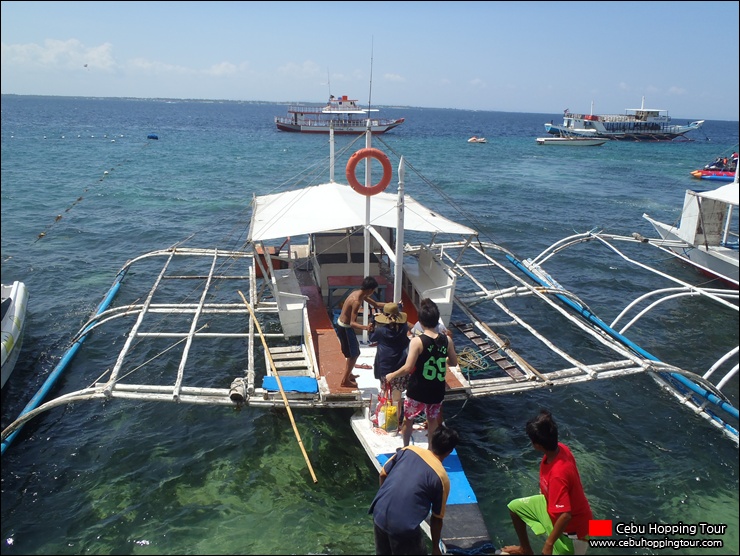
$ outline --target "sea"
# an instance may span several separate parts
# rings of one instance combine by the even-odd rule
[[[114,400],[83,401],[55,407],[30,420],[2,456],[2,554],[374,554],[373,530],[368,508],[378,487],[378,475],[350,427],[351,409],[292,411],[318,481],[313,483],[285,410]],[[2,95],[2,281],[24,280],[30,292],[25,342],[14,372],[2,392],[2,426],[7,428],[49,376],[127,261],[147,251],[175,246],[238,248],[247,236],[253,196],[279,190],[309,163],[328,154],[328,137],[278,132],[272,119],[287,112],[287,105],[255,102]],[[589,554],[739,554],[738,445],[664,391],[646,374],[446,404],[444,417],[462,434],[458,451],[495,547],[517,543],[506,505],[511,498],[537,493],[539,456],[531,447],[523,428],[542,407],[549,409],[560,426],[561,440],[573,449],[595,518],[630,525],[726,525],[722,533],[666,534],[656,538],[714,539],[723,545],[709,549],[679,549],[632,545],[619,548],[589,548]],[[452,219],[463,213],[482,227],[482,234],[523,258],[533,257],[560,238],[594,229],[655,237],[643,213],[671,222],[678,218],[686,188],[703,186],[688,173],[738,149],[739,122],[710,120],[683,140],[668,142],[613,142],[600,147],[562,148],[536,145],[546,123],[563,115],[382,106],[382,117],[405,117],[405,124],[379,137],[435,186],[408,185],[409,194]],[[653,331],[654,340],[682,368],[707,370],[709,348],[738,345],[738,311],[708,311],[703,303],[669,310],[669,318]],[[557,278],[586,289],[585,302],[613,317],[626,301],[621,287],[593,270],[594,258],[573,256]],[[48,399],[89,386],[90,376],[73,360],[49,393]],[[103,376],[109,353],[87,353],[83,364]],[[701,283],[705,278],[676,261],[671,269],[685,281]],[[467,144],[472,135],[487,137],[487,144]],[[673,119],[680,122],[702,118],[699,113]],[[111,350],[117,351],[124,338],[111,338]],[[737,407],[737,377],[729,389]]]

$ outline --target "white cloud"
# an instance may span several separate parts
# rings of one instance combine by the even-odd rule
[[[316,75],[323,71],[318,64],[309,60],[304,62],[301,64],[291,62],[278,68],[278,71],[283,74],[291,76],[304,77],[311,77]]]
[[[241,71],[245,70],[247,66],[246,64],[242,64],[238,66],[232,63],[228,62],[221,62],[210,67],[204,72],[208,75],[219,77],[235,75]]]
[[[135,58],[127,62],[127,67],[132,70],[153,75],[167,74],[190,75],[197,73],[196,71],[191,68],[154,61],[142,58]]]
[[[88,69],[101,69],[110,71],[116,67],[116,62],[112,53],[112,45],[108,43],[93,47],[87,47],[77,39],[71,39],[64,41],[52,39],[47,39],[42,46],[34,43],[24,44],[2,44],[2,66],[24,66],[33,68],[54,69],[78,69],[87,66]]]
[[[397,74],[387,73],[386,72],[383,76],[384,79],[388,81],[397,82],[406,82],[405,78]]]

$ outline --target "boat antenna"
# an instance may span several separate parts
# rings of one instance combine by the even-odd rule
[[[371,56],[370,79],[369,91],[368,106],[368,110],[371,108],[372,85],[373,65],[373,43],[374,37],[371,37]],[[368,112],[368,118],[370,117],[370,113]]]
[[[329,93],[329,98],[331,98],[331,92],[330,77],[330,73],[328,67],[327,70],[327,82]]]

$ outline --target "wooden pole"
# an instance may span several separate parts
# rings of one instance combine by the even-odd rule
[[[270,353],[260,325],[255,315],[251,306],[247,301],[242,292],[238,290],[238,293],[241,297],[255,323],[268,359],[276,380],[296,437],[311,475],[314,483],[318,482],[317,478],[313,470],[309,459],[298,430],[286,395],[282,386],[278,371],[275,366]]]

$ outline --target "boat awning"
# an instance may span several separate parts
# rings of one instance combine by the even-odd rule
[[[739,186],[737,181],[736,181],[709,191],[697,192],[696,196],[709,199],[716,200],[736,206],[738,206],[740,201],[739,198]]]
[[[350,110],[346,110],[330,108],[326,108],[322,110],[322,113],[327,114],[366,114],[369,110],[360,109]]]
[[[397,228],[397,194],[382,192],[370,197],[359,194],[348,185],[336,183],[328,183],[276,194],[254,197],[249,241],[261,241],[365,225],[366,200],[370,198],[370,225],[391,228]],[[410,231],[451,234],[468,236],[477,234],[473,229],[449,220],[425,207],[406,194],[404,206],[404,229]]]

